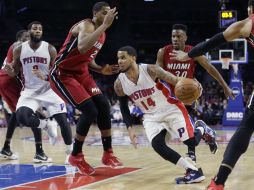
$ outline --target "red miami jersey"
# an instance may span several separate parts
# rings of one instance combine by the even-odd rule
[[[168,45],[164,47],[164,56],[163,69],[179,77],[192,78],[194,78],[195,69],[196,65],[195,61],[192,59],[183,62],[183,61],[172,60],[170,54],[174,50],[172,45]],[[184,53],[185,52],[189,52],[192,48],[193,47],[189,45],[185,45]]]
[[[95,59],[95,58],[102,47],[104,43],[106,38],[106,34],[104,32],[95,43],[92,48],[89,49],[85,54],[81,54],[78,49],[78,37],[73,36],[71,32],[73,28],[81,22],[88,21],[93,22],[89,19],[87,19],[81,21],[77,23],[71,28],[65,41],[60,51],[57,56],[55,61],[55,65],[60,69],[68,72],[83,73],[87,72],[88,74],[88,63]]]
[[[254,14],[250,15],[249,17],[252,21],[252,29],[249,37],[245,39],[250,43],[250,44],[253,48],[254,46]]]

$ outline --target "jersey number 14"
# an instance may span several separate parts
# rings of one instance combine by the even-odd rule
[[[151,99],[153,98],[147,98],[146,101],[141,101],[142,106],[147,110],[149,110],[149,107],[153,106],[154,108],[156,105],[154,100]]]

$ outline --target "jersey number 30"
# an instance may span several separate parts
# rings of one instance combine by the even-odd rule
[[[154,108],[156,105],[154,100],[151,99],[153,98],[147,98],[145,102],[143,101],[141,101],[141,103],[146,110],[149,110],[149,107],[153,106]]]
[[[179,77],[186,77],[187,75],[187,71],[179,72],[181,71],[175,71],[175,75]]]

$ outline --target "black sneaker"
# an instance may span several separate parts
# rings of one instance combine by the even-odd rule
[[[209,146],[211,153],[214,154],[217,152],[218,146],[216,140],[216,131],[209,127],[205,122],[201,120],[197,120],[195,123],[195,127],[200,127],[204,128],[204,133],[203,138],[205,141]]]
[[[43,152],[41,153],[36,153],[34,159],[32,160],[36,163],[51,163],[52,162],[52,158],[48,158],[48,156]]]
[[[12,152],[10,149],[2,149],[0,153],[0,157],[6,159],[13,160],[17,160],[18,158],[18,156],[13,153]]]
[[[185,184],[198,183],[204,180],[205,178],[205,176],[204,176],[201,168],[199,168],[198,171],[189,169],[187,170],[185,176],[176,178],[176,180],[175,178],[176,184]]]

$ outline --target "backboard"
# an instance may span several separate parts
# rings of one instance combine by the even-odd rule
[[[235,39],[234,41],[228,42],[216,48],[215,48],[207,53],[206,56],[210,61],[211,63],[216,64],[221,64],[221,58],[229,58],[231,59],[230,62],[231,63],[243,64],[248,63],[247,46],[247,41],[244,39]]]

